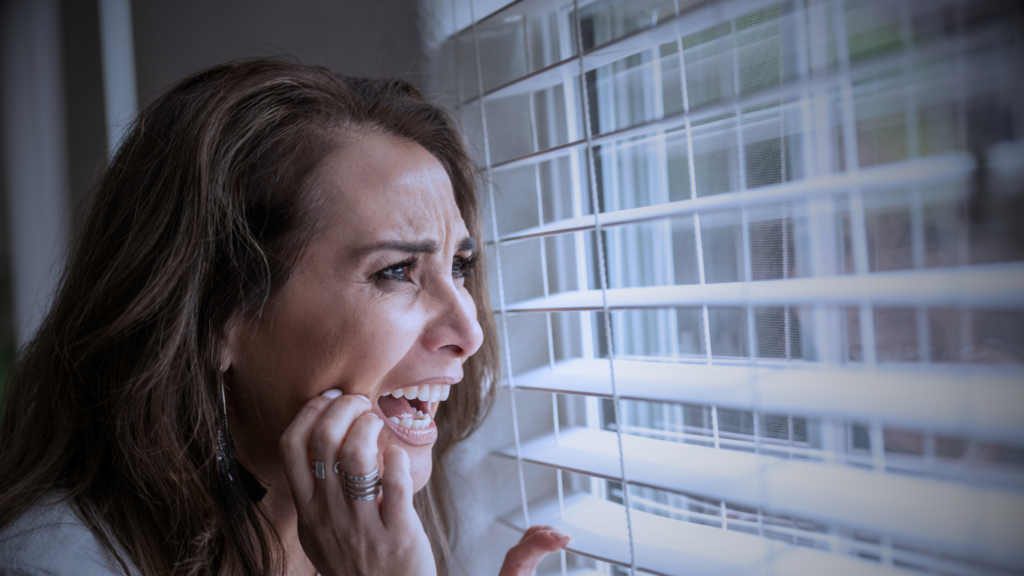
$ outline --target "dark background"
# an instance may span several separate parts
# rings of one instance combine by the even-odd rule
[[[208,66],[239,58],[266,55],[286,55],[308,63],[320,64],[345,74],[371,76],[400,76],[425,89],[427,66],[417,0],[179,0],[171,1],[135,0],[131,2],[135,67],[139,108],[145,106],[173,82]],[[59,26],[58,39],[50,39],[62,60],[66,185],[62,195],[67,214],[65,228],[75,229],[92,183],[104,167],[108,157],[100,29],[99,0],[0,0],[0,30],[10,30],[9,26],[24,26],[17,18],[34,2],[47,1]],[[7,173],[9,149],[0,154],[0,390],[4,384],[18,344],[27,338],[18,332],[12,290],[13,265],[10,206]],[[4,42],[4,59],[31,57],[32,52],[12,42]],[[0,88],[1,99],[11,86]],[[0,82],[11,82],[9,73]]]

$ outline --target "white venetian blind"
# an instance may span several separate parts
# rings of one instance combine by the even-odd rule
[[[473,24],[448,39],[443,51],[480,170],[492,281],[516,442],[500,453],[517,463],[523,507],[506,518],[513,526],[546,523],[562,526],[575,537],[561,560],[562,573],[640,574],[1018,574],[1024,571],[1024,45],[1024,9],[1019,2],[988,0],[519,0],[488,14],[472,13]],[[523,414],[545,403],[553,417],[546,433],[520,435]],[[556,470],[550,490],[526,486],[532,466]]]

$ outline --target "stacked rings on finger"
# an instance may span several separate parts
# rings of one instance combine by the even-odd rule
[[[379,467],[367,475],[359,476],[351,475],[339,469],[340,462],[335,464],[334,468],[335,472],[342,474],[342,480],[343,490],[346,497],[353,500],[366,501],[374,500],[378,495],[380,487]]]

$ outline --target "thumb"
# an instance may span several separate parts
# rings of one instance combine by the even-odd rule
[[[510,549],[505,558],[499,576],[532,576],[538,563],[548,554],[563,549],[572,538],[557,528],[544,527],[540,530],[535,527],[528,530],[518,544]]]
[[[381,519],[386,528],[392,529],[399,528],[404,525],[413,525],[419,522],[412,504],[413,492],[413,486],[410,471],[410,462],[407,453],[399,447],[391,446],[384,452],[384,470],[381,481],[382,489],[380,508]]]

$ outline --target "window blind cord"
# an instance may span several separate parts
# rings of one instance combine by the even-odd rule
[[[697,200],[696,173],[692,133],[684,48],[681,35],[676,36],[677,51],[679,55],[680,81],[683,110],[680,114],[685,128],[687,152],[688,180],[690,189],[690,200]],[[698,211],[693,212],[694,231],[699,281],[701,285],[706,283],[700,220]],[[702,335],[705,347],[706,365],[712,364],[709,311],[706,304],[701,306],[702,320]],[[676,18],[680,18],[680,9],[677,0],[673,4]]]
[[[539,165],[534,165],[534,182],[536,190],[538,213],[538,222],[542,225],[545,220],[543,205],[542,185]],[[540,262],[542,275],[543,295],[546,300],[550,295],[546,253],[543,238],[540,242]],[[540,150],[534,98],[529,98],[529,109],[532,145],[535,152]],[[547,334],[549,368],[554,372],[555,366],[551,312],[544,314]],[[560,434],[558,398],[557,393],[552,392],[551,396],[552,404],[553,429],[556,446],[559,442]],[[559,517],[564,517],[564,494],[562,469],[556,469],[556,481]],[[559,551],[562,576],[567,576],[567,558],[565,548]],[[531,63],[531,56],[528,41],[524,41],[524,56],[527,63]],[[523,36],[525,40],[529,37],[527,19],[523,18]]]
[[[612,339],[610,310],[607,297],[607,281],[599,202],[596,185],[596,174],[593,156],[593,142],[582,37],[582,29],[579,8],[579,0],[573,0],[577,55],[580,69],[580,93],[583,110],[583,130],[586,142],[586,156],[589,179],[588,184],[595,221],[595,244],[598,262],[598,271],[602,300],[602,310],[605,321],[605,336],[608,353],[609,369],[613,408],[616,424],[616,433],[630,556],[630,570],[632,576],[637,576],[637,567],[629,490],[629,483],[624,455],[622,435],[622,420],[620,412],[620,401],[617,389],[614,367],[614,344]]]
[[[853,88],[848,41],[845,18],[842,2],[832,0],[833,24],[836,37],[843,40],[835,42],[841,81],[839,95],[841,104],[840,108],[844,158],[847,173],[856,176],[860,170],[860,162],[857,146]],[[867,238],[863,195],[861,186],[857,185],[851,189],[849,196],[852,240],[856,275],[869,274]],[[864,366],[869,371],[876,369],[876,356],[873,303],[866,299],[859,304],[860,333]]]
[[[470,14],[478,92],[479,96],[482,136],[484,148],[484,179],[487,190],[493,236],[496,240],[494,244],[495,262],[498,280],[499,309],[501,320],[503,346],[509,389],[510,402],[512,417],[513,434],[524,526],[525,531],[530,525],[518,421],[514,379],[511,360],[500,248],[493,187],[491,176],[491,162],[485,106],[481,63],[476,20],[473,0],[468,0],[470,7]]]
[[[737,105],[735,109],[736,135],[740,197],[741,223],[743,250],[744,282],[749,283],[753,281],[753,273],[751,251],[750,226],[747,195],[748,185],[745,167],[747,163],[745,145],[742,106]],[[739,55],[738,32],[735,18],[730,23],[732,54],[732,70],[735,92],[738,96],[742,91],[738,59]],[[746,308],[748,350],[752,367],[756,365],[758,353],[754,322],[753,306],[749,302]],[[754,427],[755,453],[759,452],[760,423],[756,407],[761,405],[760,389],[755,380],[751,379],[748,385],[755,410],[752,415]],[[762,502],[771,502],[768,479],[768,461],[761,460],[758,466],[758,491]],[[772,576],[777,573],[776,567],[778,548],[774,546],[769,546],[765,560],[766,576]],[[721,500],[723,529],[727,529],[728,515],[726,501]],[[764,537],[763,521],[760,507],[757,508],[759,536]],[[708,332],[708,361],[711,362],[710,339],[710,327],[706,325]],[[682,41],[679,39],[681,66],[685,75],[685,67],[683,63]],[[716,421],[715,431],[717,439],[719,428]]]

